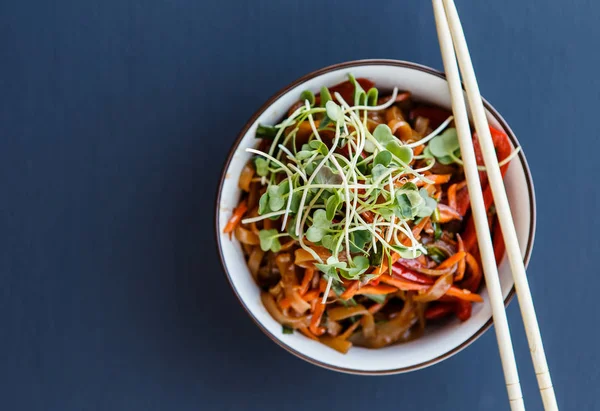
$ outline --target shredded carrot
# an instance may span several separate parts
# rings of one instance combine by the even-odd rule
[[[477,258],[470,253],[466,254],[465,261],[470,270],[470,276],[462,283],[463,287],[472,291],[476,291],[478,289],[482,279],[482,271]]]
[[[305,301],[309,301],[309,302],[316,298],[318,298],[320,294],[320,291],[316,289],[314,289],[305,293],[302,297]]]
[[[451,208],[456,209],[457,209],[456,193],[457,189],[457,184],[452,184],[448,189],[447,194],[448,200],[448,204]]]
[[[424,217],[417,225],[413,227],[412,232],[415,237],[419,236],[424,227],[425,227],[430,220],[430,217]],[[410,242],[407,237],[408,244],[404,244],[406,245],[410,245]]]
[[[457,253],[448,258],[437,266],[436,269],[443,269],[451,267],[455,264],[457,264],[457,263],[465,258],[466,252],[462,251],[458,251]]]
[[[453,286],[447,291],[446,295],[458,298],[462,300],[474,302],[483,302],[483,298],[478,294],[470,291],[466,289],[460,289],[454,286]]]
[[[304,295],[307,291],[310,283],[314,275],[315,270],[312,268],[306,268],[305,270],[303,279],[299,288],[299,291],[300,295]]]
[[[352,281],[352,284],[348,287],[346,289],[340,296],[341,299],[346,300],[350,299],[356,294],[358,290],[360,285],[360,280]],[[379,275],[386,272],[388,270],[388,266],[387,261],[382,261],[382,264],[371,272],[370,274]],[[396,262],[400,256],[396,253],[392,253],[391,257],[392,259],[392,264]]]
[[[464,216],[467,210],[469,202],[467,193],[466,199],[464,194],[461,190],[461,197],[459,201],[458,194],[459,191],[466,187],[466,181],[464,181],[459,183],[453,184],[449,187],[447,193],[448,201],[448,205],[454,209],[458,211],[459,214]]]
[[[359,288],[355,294],[356,295],[363,295],[367,294],[376,295],[384,295],[396,292],[399,290],[395,287],[387,285],[382,285],[374,286],[370,285],[366,285]]]
[[[413,150],[413,155],[416,156],[421,155],[425,147],[425,145],[421,145],[416,147]]]
[[[396,287],[404,291],[424,291],[430,288],[430,285],[426,284],[421,284],[406,280],[392,277],[387,274],[383,274],[380,278],[382,282]],[[446,295],[459,298],[463,300],[475,302],[484,302],[480,295],[472,292],[466,289],[461,289],[453,285],[447,292]]]
[[[431,285],[417,283],[410,281],[390,276],[389,274],[384,274],[380,276],[380,281],[386,284],[396,287],[401,290],[408,291],[414,291],[427,290]]]
[[[321,303],[323,302],[319,300],[312,315],[312,318],[309,327],[309,329],[314,335],[319,336],[323,335],[326,331],[325,327],[320,327],[320,323],[324,312],[325,312],[325,304]]]
[[[447,205],[443,204],[439,203],[441,204],[438,204],[439,216],[439,222],[441,223],[445,223],[449,222],[453,220],[461,220],[462,216],[458,211],[451,207]]]
[[[247,205],[246,200],[243,200],[234,211],[231,217],[225,227],[223,231],[226,234],[230,234],[234,231],[237,226],[241,221],[248,208]]]
[[[451,179],[452,175],[453,174],[431,174],[433,175],[428,175],[427,174],[426,179],[433,181],[433,184],[437,184],[438,185],[447,183]]]
[[[356,280],[352,282],[352,284],[340,295],[340,299],[347,300],[353,297],[358,289],[360,284],[360,280]]]

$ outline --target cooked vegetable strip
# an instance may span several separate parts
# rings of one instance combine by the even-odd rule
[[[454,316],[464,322],[471,317],[473,303],[482,302],[479,291],[482,275],[456,131],[452,126],[453,117],[445,110],[413,102],[410,92],[394,90],[390,95],[382,95],[368,79],[356,79],[351,74],[348,81],[319,91],[305,90],[278,125],[258,125],[256,132],[259,143],[246,151],[254,156],[242,169],[238,182],[242,197],[223,230],[239,241],[251,274],[262,290],[261,299],[265,308],[287,334],[297,331],[344,354],[354,345],[373,348],[409,341],[422,335],[429,322]],[[493,199],[483,166],[480,173],[498,262],[505,251],[492,206]],[[513,150],[505,133],[491,129],[503,173],[519,149]],[[477,161],[483,160],[474,139]]]
[[[233,213],[230,219],[224,229],[223,232],[227,234],[233,232],[242,219],[243,216],[246,212],[248,208],[246,202],[242,201],[236,208]]]

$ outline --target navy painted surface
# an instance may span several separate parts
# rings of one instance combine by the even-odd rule
[[[65,1],[3,0],[0,7],[0,410],[352,410],[379,409],[426,410],[506,410],[508,406],[494,333],[489,332],[469,348],[441,364],[412,374],[372,378],[341,375],[309,365],[280,349],[256,328],[235,299],[225,280],[213,246],[213,203],[219,171],[238,130],[269,96],[299,76],[334,63],[363,58],[396,58],[442,67],[429,1],[313,1],[146,0]],[[485,2],[457,0],[483,94],[496,106],[517,133],[527,154],[535,180],[538,202],[537,238],[529,275],[558,398],[563,410],[592,410],[599,380],[597,339],[598,239],[598,113],[600,94],[598,41],[600,2],[510,1]],[[528,410],[542,409],[516,301],[508,309]]]

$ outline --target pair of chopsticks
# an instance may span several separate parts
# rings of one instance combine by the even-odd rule
[[[442,57],[452,99],[452,104],[466,178],[487,287],[489,293],[499,350],[508,393],[511,410],[524,410],[525,408],[500,285],[498,274],[478,172],[458,66],[462,72],[465,88],[475,127],[479,140],[489,181],[493,194],[494,202],[504,239],[535,371],[541,396],[545,410],[558,410],[541,336],[518,242],[517,236],[480,93],[460,20],[453,0],[432,0]]]

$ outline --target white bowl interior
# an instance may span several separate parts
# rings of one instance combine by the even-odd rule
[[[445,354],[460,347],[482,328],[491,317],[491,310],[486,289],[481,292],[485,302],[481,304],[474,304],[472,317],[464,323],[454,320],[438,327],[428,328],[426,334],[418,340],[376,350],[354,347],[345,356],[298,333],[290,335],[282,334],[281,327],[268,313],[261,303],[259,290],[246,265],[239,242],[219,233],[223,259],[233,287],[251,314],[275,339],[295,352],[309,358],[323,366],[334,367],[349,372],[387,372],[421,368],[446,358]],[[290,106],[297,101],[301,92],[308,89],[316,93],[322,85],[331,86],[346,80],[348,73],[374,80],[379,90],[390,90],[394,87],[411,91],[416,99],[450,109],[450,94],[445,80],[431,73],[416,68],[387,65],[366,64],[332,71],[313,78],[289,90],[264,111],[243,137],[235,152],[227,169],[220,197],[218,216],[218,229],[221,233],[239,199],[237,180],[242,168],[251,156],[244,149],[256,146],[255,132],[258,123],[275,124],[280,120]],[[526,170],[521,158],[517,157],[511,164],[505,177],[506,187],[523,255],[528,241],[532,241],[529,235],[532,219],[531,210],[533,194],[526,178]],[[513,281],[505,258],[500,267],[500,279],[503,295],[507,297],[513,286]],[[488,111],[488,121],[496,128],[502,129],[501,123]]]

